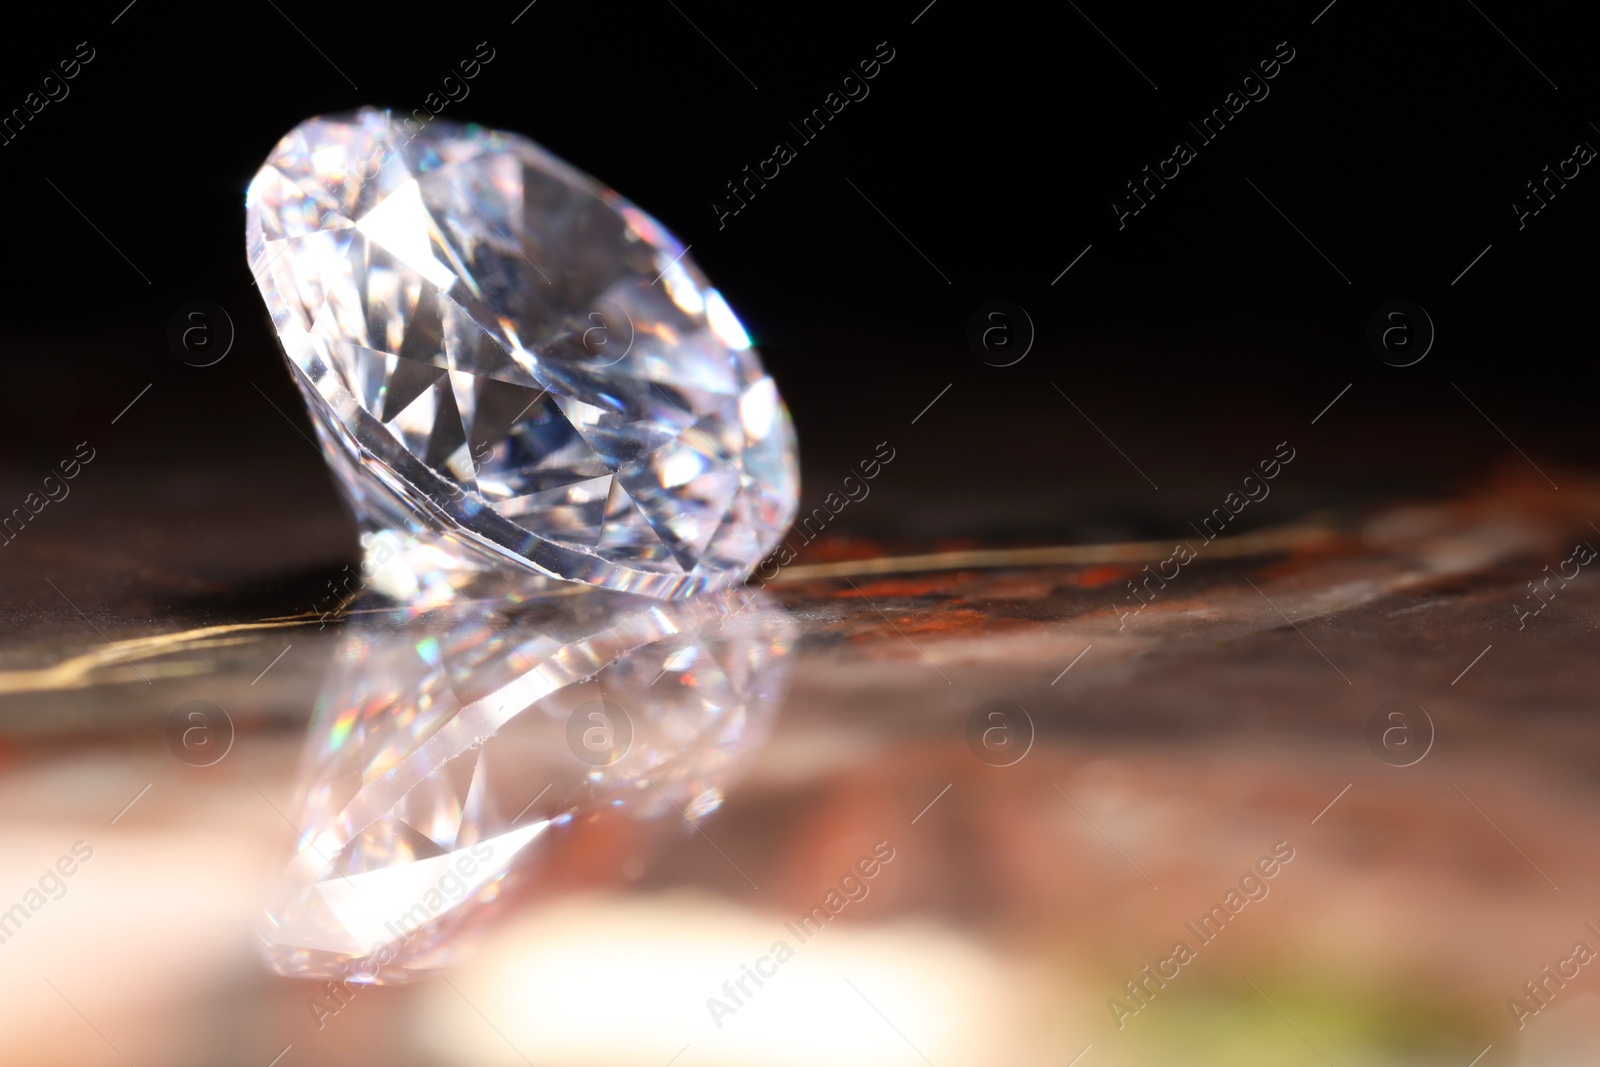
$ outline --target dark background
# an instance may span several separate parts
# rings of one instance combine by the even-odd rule
[[[937,3],[741,6],[700,3],[421,5],[262,3],[205,6],[116,0],[87,7],[52,6],[0,42],[0,107],[11,109],[84,40],[96,57],[0,154],[10,212],[0,408],[0,483],[18,497],[86,437],[100,455],[76,505],[43,515],[61,539],[86,534],[137,555],[147,541],[176,559],[215,546],[204,521],[175,521],[207,500],[245,526],[256,508],[287,541],[322,522],[327,540],[274,568],[312,567],[355,548],[325,471],[286,421],[310,431],[244,264],[243,190],[275,140],[307,116],[365,105],[415,108],[484,41],[496,56],[442,116],[523,131],[664,220],[743,317],[789,400],[800,430],[809,503],[885,439],[898,454],[875,499],[842,515],[835,534],[1042,541],[1178,534],[1287,438],[1302,457],[1248,524],[1405,493],[1429,493],[1501,464],[1550,481],[1591,457],[1592,252],[1600,187],[1589,166],[1519,232],[1509,202],[1582,139],[1597,146],[1588,37],[1566,9],[1451,3],[1410,10],[1363,0],[1248,8]],[[1425,306],[1439,333],[1429,357],[1411,368],[1385,366],[1365,343],[1368,315],[1394,298]],[[238,329],[232,352],[212,368],[184,365],[165,340],[174,310],[196,298],[222,305]],[[1025,307],[1038,335],[1026,359],[1011,367],[986,366],[967,345],[968,318],[995,298]],[[1296,55],[1212,144],[1201,147],[1188,128],[1285,40]],[[885,40],[896,55],[813,143],[801,146],[788,129]],[[1199,155],[1120,231],[1109,201],[1183,137]],[[720,229],[711,201],[784,138],[799,156]],[[149,382],[153,388],[113,427],[111,419]]]

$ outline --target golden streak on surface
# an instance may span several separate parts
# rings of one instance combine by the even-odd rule
[[[1013,549],[967,550],[783,567],[771,581],[798,581],[817,578],[866,576],[938,571],[1040,566],[1148,562],[1171,556],[1176,544],[1188,543],[1181,537],[1175,541],[1145,541]],[[1207,547],[1196,551],[1196,558],[1239,558],[1287,551],[1333,541],[1341,535],[1333,527],[1305,524],[1266,529],[1236,536],[1215,538]]]
[[[274,617],[254,622],[210,626],[111,642],[98,649],[72,656],[48,668],[0,671],[0,695],[81,688],[125,680],[104,670],[170,654],[247,644],[247,639],[238,635],[251,631],[306,626],[325,618],[332,621],[391,609],[380,608]],[[1057,546],[1017,549],[970,550],[792,566],[782,569],[773,581],[1015,567],[1145,562],[1168,557],[1177,541],[1149,541]],[[1216,539],[1196,553],[1211,558],[1239,558],[1287,551],[1332,541],[1341,535],[1330,526],[1302,523]],[[164,677],[178,677],[190,672],[178,668],[157,672]]]
[[[303,619],[297,617],[204,627],[107,643],[103,648],[72,656],[50,667],[30,670],[0,671],[0,694],[83,688],[110,680],[105,678],[91,678],[92,673],[105,666],[125,665],[124,660],[143,660],[173,652],[223,647],[246,643],[244,638],[236,637],[218,640],[225,635],[247,631],[303,625],[318,617],[311,614]]]

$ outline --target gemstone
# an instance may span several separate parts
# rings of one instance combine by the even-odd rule
[[[439,587],[439,574],[518,571],[534,586],[565,580],[661,598],[691,596],[740,582],[777,543],[797,511],[798,461],[791,418],[736,315],[665,227],[620,196],[520,135],[435,119],[425,125],[366,109],[304,122],[280,140],[249,186],[246,254],[330,466],[361,524],[372,570],[409,571],[386,591]]]
[[[620,868],[651,846],[670,847],[718,808],[739,771],[768,734],[786,681],[795,625],[763,593],[731,590],[666,604],[606,592],[491,605],[461,597],[420,615],[409,608],[363,614],[350,623],[315,706],[302,765],[296,851],[272,891],[259,930],[268,969],[287,976],[337,978],[356,984],[396,984],[437,971],[460,958],[512,903],[540,889],[537,869],[549,847],[630,849],[631,855],[613,857]]]

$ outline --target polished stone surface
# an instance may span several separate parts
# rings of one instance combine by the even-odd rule
[[[1082,1064],[1320,1062],[1308,1041],[1335,1063],[1467,1064],[1488,1045],[1508,1063],[1544,1064],[1592,1046],[1593,998],[1577,978],[1521,1029],[1507,1003],[1588,935],[1600,867],[1583,844],[1600,831],[1592,644],[1600,618],[1600,587],[1574,554],[1600,504],[1600,485],[1579,470],[1554,470],[1559,492],[1511,465],[1446,497],[1358,509],[1244,542],[1218,538],[1132,616],[1125,586],[1171,547],[1101,546],[1074,563],[898,571],[861,541],[821,542],[768,588],[794,621],[792,685],[769,731],[706,819],[602,809],[545,832],[462,936],[441,942],[440,974],[395,987],[283,979],[262,968],[253,931],[304,831],[305,757],[330,735],[312,726],[318,693],[339,692],[364,607],[321,620],[311,607],[182,627],[100,617],[115,650],[66,607],[47,632],[11,643],[4,672],[6,871],[18,897],[80,839],[95,853],[0,951],[7,1034],[38,1063],[83,1063],[110,1053],[39,977],[47,977],[136,1063],[205,1064],[251,1052],[331,1065],[358,1056],[392,1064],[637,1063],[873,1063],[930,1062],[1061,1065],[1092,1044]],[[166,733],[172,709],[196,697],[226,708],[238,733],[226,758],[201,769],[174,758]],[[980,740],[998,701],[1032,744],[1008,765]],[[1165,966],[1181,939],[1196,956],[1141,1006],[1125,985]],[[1372,718],[1401,699],[1419,710],[1400,736],[1372,742]],[[537,795],[549,748],[527,747],[507,777]],[[1237,910],[1209,943],[1189,931],[1232,893]],[[1428,733],[1432,744],[1408,767],[1394,753]],[[741,995],[736,981],[758,966],[777,975]],[[1292,859],[1252,875],[1280,843]],[[226,1019],[217,1029],[184,1029],[184,1019]],[[1550,567],[1540,614],[1525,616]],[[321,582],[292,579],[282,601]]]

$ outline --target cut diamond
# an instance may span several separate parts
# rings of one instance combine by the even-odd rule
[[[776,544],[796,513],[798,486],[796,446],[790,417],[739,321],[671,234],[632,204],[519,135],[436,120],[414,133],[379,110],[308,120],[282,138],[250,185],[247,201],[247,255],[327,458],[366,532],[366,544],[426,545],[419,558],[436,559],[440,548],[462,568],[488,570],[512,563],[533,575],[667,598],[692,595],[741,581]],[[412,586],[437,585],[418,573]]]

